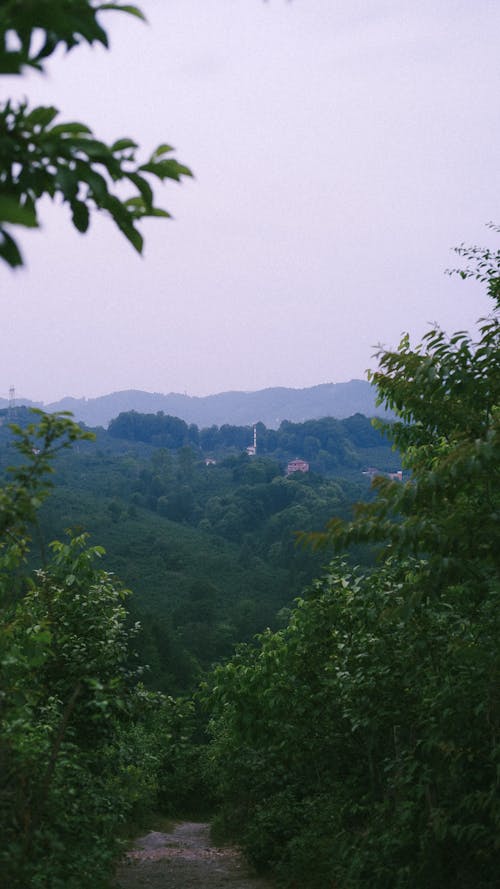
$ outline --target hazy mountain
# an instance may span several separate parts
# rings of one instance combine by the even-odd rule
[[[15,406],[21,405],[29,407],[38,408],[48,410],[48,406],[44,406],[43,402],[36,402],[26,398],[17,398],[13,401]],[[10,402],[8,399],[0,397],[0,410],[5,410],[9,408]]]
[[[90,426],[105,426],[121,412],[133,410],[143,413],[154,413],[161,411],[202,427],[227,424],[246,425],[261,421],[269,428],[277,428],[283,419],[297,422],[329,416],[341,419],[359,413],[369,416],[384,415],[384,409],[375,406],[375,390],[367,381],[352,380],[344,383],[327,383],[301,389],[277,387],[251,392],[230,391],[203,397],[190,396],[175,393],[165,394],[133,390],[121,391],[90,399],[66,397],[59,401],[45,405],[44,409],[50,412],[65,410],[73,413],[76,419]],[[0,408],[8,406],[8,401],[0,399]],[[34,404],[20,399],[17,403]]]

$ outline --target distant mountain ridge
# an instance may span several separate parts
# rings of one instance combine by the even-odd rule
[[[42,408],[48,412],[71,411],[77,420],[89,426],[107,426],[110,421],[122,412],[134,410],[143,413],[155,413],[161,411],[202,427],[214,425],[249,425],[261,421],[269,428],[277,428],[283,420],[298,422],[330,416],[341,419],[360,413],[369,417],[387,415],[382,407],[376,407],[376,390],[367,381],[359,380],[339,383],[325,383],[301,389],[274,387],[252,392],[229,391],[207,396],[191,396],[175,393],[165,394],[134,390],[125,390],[90,399],[67,397],[49,404],[20,399],[15,403]],[[8,400],[0,398],[0,409],[8,407]]]

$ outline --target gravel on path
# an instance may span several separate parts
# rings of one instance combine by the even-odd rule
[[[183,822],[178,824],[171,833],[151,832],[137,840],[117,870],[115,889],[273,889],[269,882],[254,875],[239,851],[232,847],[215,847],[210,844],[210,825],[205,823]]]

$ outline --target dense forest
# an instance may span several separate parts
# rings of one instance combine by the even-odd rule
[[[270,429],[260,422],[255,425],[258,456],[269,457],[284,465],[298,456],[309,462],[312,471],[329,474],[346,474],[350,470],[359,471],[376,461],[380,470],[389,471],[399,464],[399,458],[391,454],[391,449],[368,419],[362,414],[355,414],[341,421],[330,417],[298,423],[283,420],[278,429]],[[155,414],[141,414],[132,410],[121,414],[110,422],[108,430],[111,437],[147,443],[171,449],[189,447],[209,458],[215,458],[233,453],[240,454],[253,444],[253,428],[249,426],[223,425],[199,429],[195,424],[188,425],[185,421],[159,412]]]
[[[172,693],[190,689],[210,665],[231,653],[235,642],[247,641],[268,626],[278,628],[294,598],[321,571],[325,556],[297,543],[297,531],[320,530],[332,514],[348,518],[353,502],[369,495],[370,477],[362,473],[376,462],[381,471],[401,465],[386,439],[360,414],[342,422],[328,418],[301,424],[283,424],[278,432],[258,425],[258,455],[248,456],[245,445],[253,439],[253,428],[231,426],[198,430],[175,417],[129,413],[120,415],[108,430],[93,430],[93,441],[80,441],[73,449],[60,454],[54,468],[55,489],[39,513],[30,561],[34,566],[50,540],[61,538],[66,528],[78,528],[107,550],[102,563],[135,592],[128,607],[142,628],[134,643],[140,661],[149,666],[143,676],[147,687]],[[12,457],[13,438],[5,410],[0,418],[0,466],[7,466]],[[288,462],[294,455],[311,452],[314,442],[316,461],[311,457],[310,472],[285,475]],[[31,413],[18,407],[15,419],[22,424],[30,421]],[[311,468],[330,463],[332,475],[324,476]],[[355,550],[357,558],[370,559],[368,548]]]

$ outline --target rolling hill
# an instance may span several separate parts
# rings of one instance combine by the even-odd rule
[[[144,413],[154,413],[161,411],[202,427],[227,424],[246,425],[261,421],[269,428],[277,428],[283,420],[298,422],[330,416],[340,419],[359,413],[369,416],[384,416],[385,410],[375,405],[375,389],[367,382],[360,379],[341,383],[327,383],[300,389],[281,387],[268,388],[254,392],[230,391],[202,397],[173,393],[168,394],[152,393],[139,390],[125,390],[90,399],[66,397],[59,401],[43,405],[23,399],[16,402],[44,408],[48,412],[71,411],[77,420],[91,426],[105,426],[122,412],[133,410]],[[8,400],[0,398],[0,409],[8,407]]]

